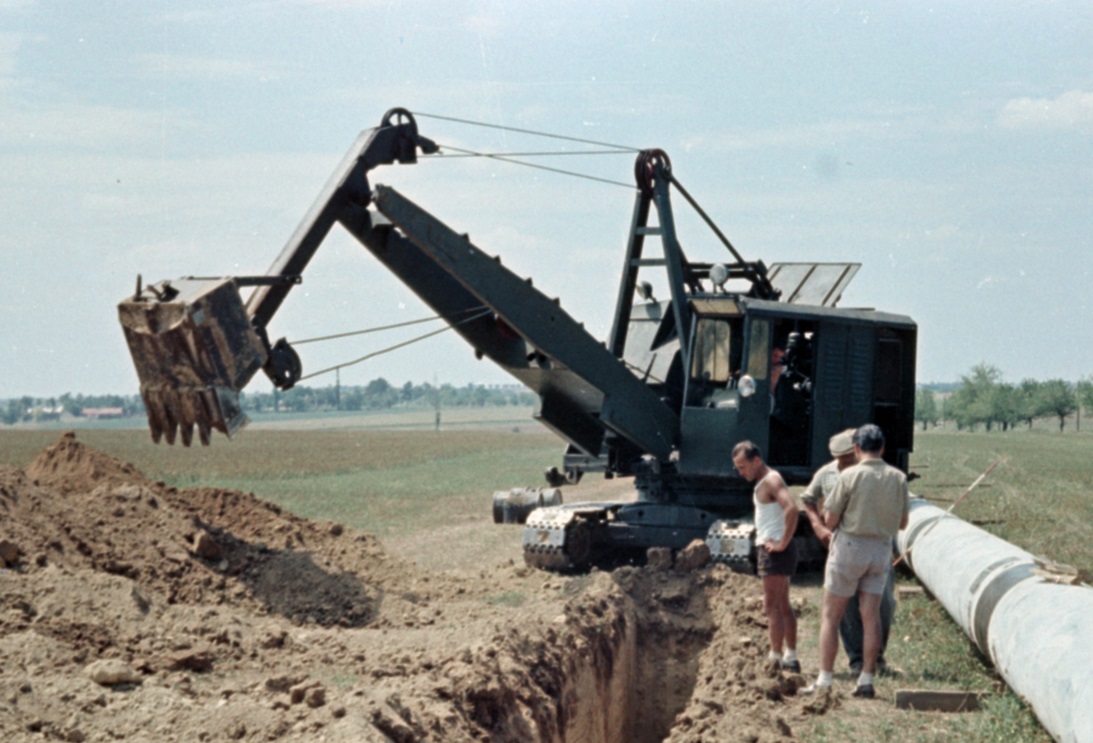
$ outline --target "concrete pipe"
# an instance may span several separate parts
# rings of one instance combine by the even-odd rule
[[[1041,562],[1031,554],[920,499],[913,499],[908,527],[899,534],[899,549],[916,575],[993,664],[1014,692],[1026,699],[1045,728],[1056,740],[1093,742],[1093,590],[1086,586],[1065,585],[1046,580],[1036,572]]]

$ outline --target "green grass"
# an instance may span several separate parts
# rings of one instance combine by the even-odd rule
[[[544,484],[542,473],[546,466],[556,463],[560,453],[558,446],[544,446],[544,440],[532,448],[508,447],[504,443],[525,443],[499,441],[488,450],[463,452],[448,456],[308,475],[284,476],[256,483],[253,478],[215,478],[215,482],[201,482],[231,489],[256,490],[264,498],[306,518],[333,520],[383,536],[395,536],[409,534],[425,526],[423,519],[451,524],[463,520],[464,514],[483,515],[491,507],[493,491],[519,486],[538,486]]]
[[[923,476],[911,484],[913,491],[936,502],[939,507],[947,509],[994,460],[1003,460],[984,482],[955,507],[954,514],[973,522],[980,522],[983,529],[1030,552],[1086,570],[1093,569],[1093,447],[1093,433],[1061,433],[1043,430],[968,434],[932,432],[918,434],[910,468]]]

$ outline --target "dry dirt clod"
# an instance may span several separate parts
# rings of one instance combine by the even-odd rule
[[[672,566],[673,562],[672,549],[664,547],[652,547],[647,550],[647,564],[650,569],[658,571],[669,570]]]
[[[20,548],[14,543],[6,539],[0,541],[0,564],[7,566],[13,566],[17,563],[21,553]]]
[[[681,571],[685,572],[697,570],[707,566],[710,562],[711,558],[711,553],[708,545],[703,540],[695,539],[683,550],[679,554],[676,559],[676,568]]]
[[[197,556],[210,561],[217,561],[221,559],[223,551],[219,543],[206,531],[203,530],[196,533],[194,538],[192,550]]]
[[[106,659],[93,662],[84,668],[86,675],[94,682],[104,686],[139,683],[141,679],[140,674],[122,661],[117,659]]]

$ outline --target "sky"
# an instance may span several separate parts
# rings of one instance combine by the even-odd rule
[[[959,2],[688,2],[439,0],[210,2],[0,0],[0,397],[136,393],[139,387],[115,312],[137,283],[190,275],[255,275],[265,272],[357,135],[395,106],[415,112],[420,132],[446,146],[482,152],[585,151],[603,147],[521,134],[518,129],[667,152],[677,177],[747,259],[862,263],[840,305],[909,314],[918,324],[918,381],[956,381],[978,363],[994,365],[1008,381],[1093,376],[1093,255],[1093,2]],[[375,170],[371,181],[395,187],[551,296],[600,339],[609,331],[634,198],[632,154],[540,157],[535,162],[600,178],[586,179],[479,158],[447,157]],[[296,340],[425,318],[429,309],[339,227],[327,240],[270,326],[270,337]],[[513,381],[449,332],[341,370],[340,383],[504,383]],[[434,329],[430,324],[299,348],[306,373],[364,356]],[[674,203],[682,246],[692,260],[723,260],[728,256],[677,195]],[[260,373],[248,390],[272,389]],[[462,124],[448,118],[493,124],[505,129]]]

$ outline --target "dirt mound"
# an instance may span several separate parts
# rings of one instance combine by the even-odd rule
[[[25,473],[37,483],[66,492],[78,491],[83,492],[91,490],[100,484],[109,485],[146,484],[146,478],[135,467],[96,450],[87,447],[77,441],[74,432],[65,432],[58,441],[41,452],[27,469]]]
[[[765,626],[758,583],[720,567],[673,566],[670,557],[652,566],[579,576],[556,576],[513,565],[497,565],[474,574],[429,574],[388,554],[374,537],[337,524],[304,520],[247,493],[218,489],[178,489],[149,480],[132,466],[86,447],[68,433],[38,456],[26,471],[0,468],[0,581],[0,738],[11,741],[57,739],[420,741],[619,741],[778,740],[792,738],[792,722],[809,711],[794,695],[799,678],[765,669]]]

